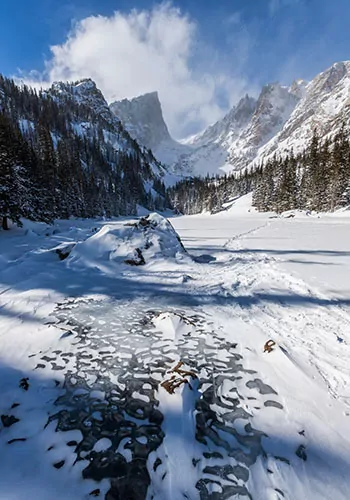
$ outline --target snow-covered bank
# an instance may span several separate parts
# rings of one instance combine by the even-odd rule
[[[271,219],[269,214],[255,214],[242,199],[226,212],[215,216],[176,217],[170,220],[189,253],[185,252],[171,226],[158,216],[151,216],[150,222],[118,221],[65,221],[50,227],[38,224],[0,234],[0,383],[1,387],[0,423],[0,498],[6,500],[106,498],[110,500],[132,498],[153,500],[251,498],[255,500],[344,499],[350,498],[350,415],[350,397],[348,364],[350,344],[349,295],[346,280],[350,266],[346,217]],[[277,342],[271,353],[264,352],[264,345],[269,338]],[[70,255],[60,261],[56,248],[69,248]]]

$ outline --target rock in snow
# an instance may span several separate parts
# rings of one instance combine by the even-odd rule
[[[102,265],[107,262],[118,264],[125,264],[136,266],[154,262],[158,260],[183,258],[187,253],[183,246],[180,238],[169,221],[157,213],[153,213],[140,219],[134,223],[128,223],[124,227],[116,229],[112,226],[106,225],[101,229],[83,242],[77,244],[70,254],[70,264],[81,262],[85,265],[91,265],[95,266]]]

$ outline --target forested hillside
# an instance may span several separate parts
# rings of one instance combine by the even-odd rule
[[[72,84],[55,84],[47,91],[36,91],[25,86],[19,87],[11,80],[0,76],[0,216],[6,229],[8,217],[17,223],[22,216],[37,220],[51,220],[55,218],[107,216],[136,213],[137,204],[153,209],[164,209],[167,205],[162,177],[164,170],[154,157],[151,151],[138,145],[129,135],[118,120],[111,112],[101,93],[90,79]]]
[[[260,211],[274,211],[278,213],[293,209],[302,209],[318,211],[333,211],[337,208],[350,205],[350,142],[345,126],[332,138],[322,142],[315,131],[311,142],[301,154],[294,155],[292,150],[282,159],[276,156],[267,162],[237,175],[218,177],[195,178],[178,183],[170,192],[170,197],[175,207],[180,211],[187,214],[199,213],[205,210],[213,212],[222,210],[224,204],[236,197],[253,191],[253,205]]]
[[[322,141],[315,130],[311,141],[302,153],[295,155],[292,150],[282,158],[276,155],[264,163],[229,176],[184,179],[166,192],[163,180],[165,170],[149,149],[139,145],[129,134],[109,107],[96,85],[89,79],[73,83],[56,83],[48,90],[39,92],[26,86],[17,86],[14,81],[0,76],[0,215],[4,229],[9,219],[19,223],[21,217],[49,221],[56,218],[105,216],[107,217],[137,213],[137,205],[162,210],[172,205],[182,213],[191,214],[205,211],[218,212],[234,198],[253,191],[253,205],[260,211],[275,211],[279,213],[291,209],[308,209],[318,211],[329,211],[350,204],[350,144],[345,125],[332,137]]]

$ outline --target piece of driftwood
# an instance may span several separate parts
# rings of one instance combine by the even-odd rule
[[[183,366],[183,362],[179,361],[174,368],[173,368],[167,372],[173,375],[168,379],[163,381],[160,385],[170,394],[174,394],[176,388],[180,387],[183,384],[188,384],[191,389],[192,389],[188,379],[184,377],[190,377],[194,379],[198,378],[195,372],[187,370],[181,369],[181,366]]]
[[[192,371],[189,371],[181,369],[181,365],[182,367],[184,363],[181,361],[179,361],[175,367],[168,372],[171,373],[178,373],[181,377],[189,376],[195,379],[197,379],[197,375]]]
[[[270,339],[270,340],[267,341],[264,346],[264,352],[271,353],[273,350],[273,348],[276,344],[276,342]]]
[[[161,386],[165,389],[166,389],[169,394],[174,394],[176,388],[180,387],[183,384],[187,384],[191,387],[187,379],[183,378],[179,378],[173,377],[172,379],[166,380],[161,383]]]

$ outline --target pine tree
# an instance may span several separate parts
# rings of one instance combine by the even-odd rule
[[[9,219],[21,226],[20,217],[24,215],[22,206],[24,195],[24,187],[23,183],[24,169],[19,161],[18,154],[18,150],[20,149],[19,132],[12,124],[8,117],[0,112],[0,215],[2,219],[2,226],[4,230],[8,230],[8,219]]]

